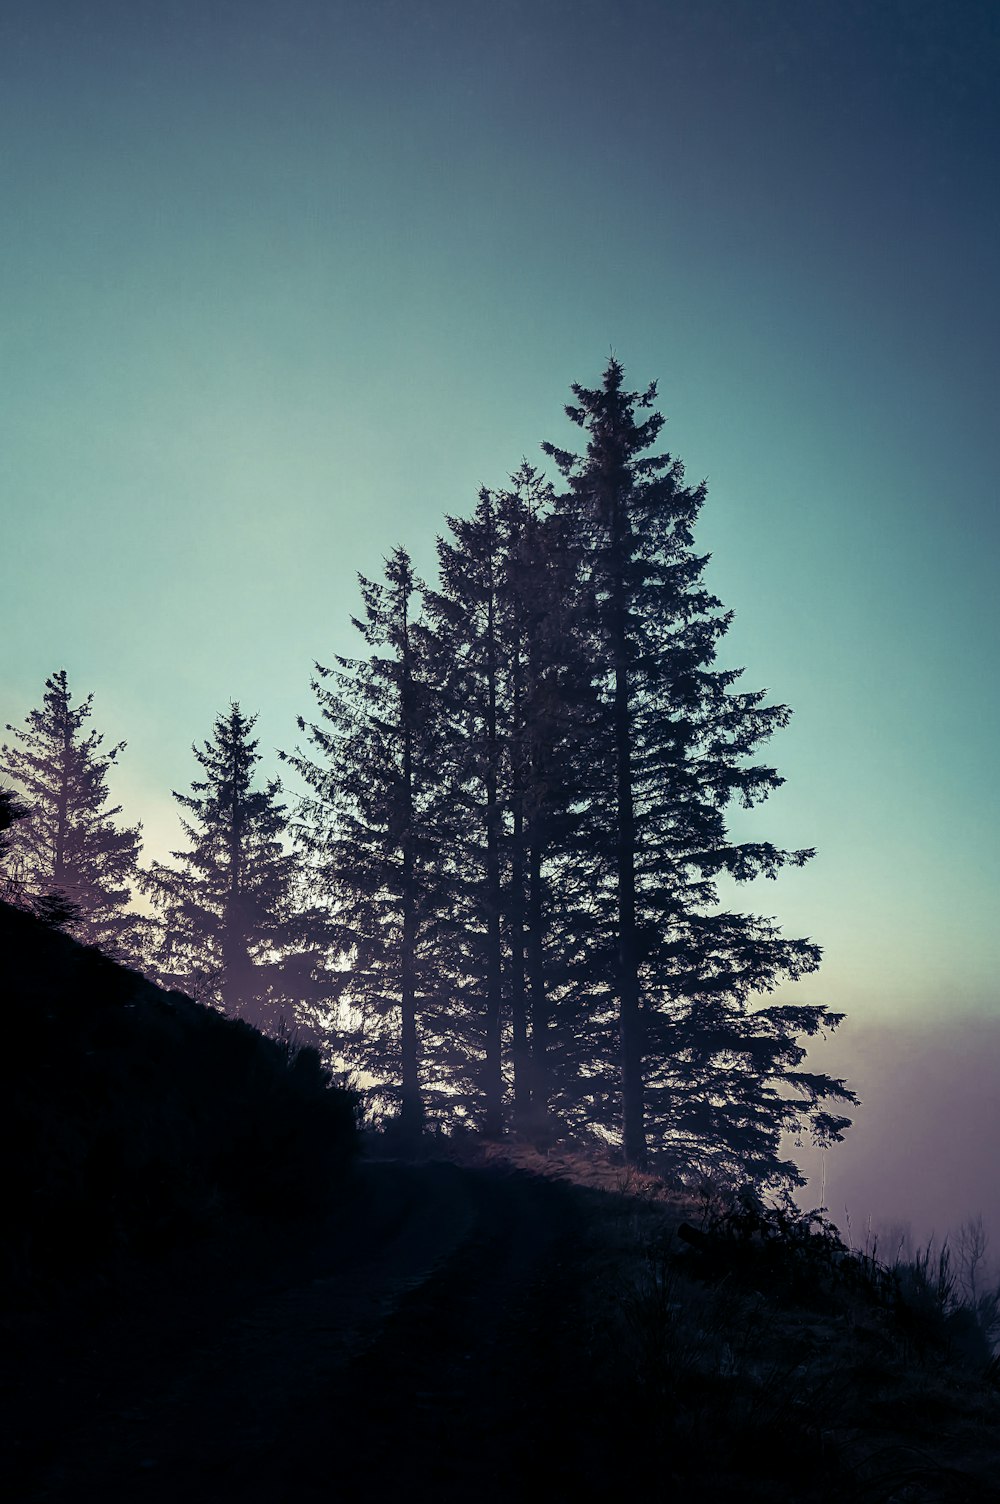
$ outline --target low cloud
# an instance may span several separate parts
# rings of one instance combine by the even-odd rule
[[[846,1077],[863,1101],[844,1143],[823,1153],[807,1148],[792,1153],[810,1179],[799,1200],[811,1208],[822,1201],[825,1157],[825,1201],[832,1219],[844,1233],[849,1217],[855,1243],[864,1240],[868,1224],[882,1234],[907,1225],[918,1242],[955,1233],[967,1219],[980,1215],[992,1236],[990,1252],[994,1264],[1000,1256],[1000,1018],[961,1016],[929,1024],[895,1020],[873,1025],[847,1019],[836,1036],[809,1053],[815,1067]]]

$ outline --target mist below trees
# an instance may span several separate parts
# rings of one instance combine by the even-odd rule
[[[813,1207],[824,1198],[831,1218],[846,1235],[848,1219],[855,1243],[864,1242],[870,1226],[889,1256],[904,1233],[917,1245],[948,1236],[953,1242],[964,1222],[981,1215],[991,1240],[986,1262],[1000,1267],[1000,1177],[998,1173],[997,1082],[1000,1078],[1000,1019],[971,1014],[956,1018],[868,1022],[849,1015],[835,1037],[814,1043],[810,1051],[818,1069],[848,1076],[860,1098],[851,1130],[842,1143],[822,1152],[807,1145],[793,1152],[809,1182],[796,1196],[801,1205]]]

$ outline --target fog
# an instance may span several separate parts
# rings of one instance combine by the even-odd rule
[[[1000,1018],[958,1015],[933,1023],[899,1020],[869,1024],[847,1017],[837,1036],[809,1051],[818,1068],[846,1077],[863,1101],[844,1143],[823,1153],[806,1147],[793,1153],[810,1178],[798,1199],[809,1208],[825,1201],[832,1219],[846,1236],[848,1217],[854,1243],[864,1242],[869,1226],[885,1240],[907,1226],[916,1242],[955,1234],[965,1221],[980,1214],[991,1237],[989,1259],[994,1268],[1000,1260],[1000,1177],[997,1166],[1000,1143]]]

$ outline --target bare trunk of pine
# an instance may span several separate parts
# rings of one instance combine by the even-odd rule
[[[550,1091],[548,1055],[549,1022],[544,961],[543,931],[544,917],[541,843],[537,828],[529,839],[528,858],[527,938],[526,950],[531,1021],[531,1120],[533,1132],[543,1131],[548,1116]]]
[[[526,923],[526,778],[529,729],[524,722],[526,680],[529,668],[523,606],[519,584],[515,587],[511,628],[511,707],[510,792],[512,825],[511,844],[510,894],[507,912],[510,932],[509,985],[511,1015],[514,1106],[514,1123],[517,1133],[529,1134],[531,1124],[531,1056],[528,1037],[526,955],[527,932]],[[520,535],[518,531],[509,535],[508,570],[512,565],[520,545]]]
[[[416,1018],[416,982],[414,961],[416,930],[412,885],[412,860],[404,860],[404,878],[408,891],[404,896],[402,934],[401,980],[401,1127],[405,1137],[418,1138],[423,1126],[423,1107],[419,1082],[418,1041]]]
[[[647,1155],[644,1115],[643,1048],[636,925],[635,872],[635,823],[632,776],[632,729],[629,698],[629,670],[626,625],[623,522],[620,499],[616,498],[613,517],[612,547],[615,564],[612,606],[612,648],[614,660],[614,691],[613,714],[616,774],[616,861],[618,937],[618,979],[622,1094],[623,1151],[628,1164],[644,1165]]]
[[[502,989],[501,888],[499,841],[497,690],[494,596],[492,590],[488,606],[487,672],[488,688],[486,766],[487,842],[486,865],[487,939],[486,1053],[484,1066],[485,1134],[498,1137],[503,1131],[502,1019]]]
[[[231,775],[232,797],[227,838],[229,870],[228,888],[223,921],[222,966],[223,970],[221,992],[224,1010],[235,1017],[248,1017],[248,959],[241,915],[243,835],[238,783],[237,753],[234,746]]]
[[[71,728],[67,716],[63,728],[63,759],[57,805],[57,819],[55,845],[53,855],[53,885],[57,891],[64,892],[67,872],[66,856],[68,841],[68,816],[72,750],[71,743]]]
[[[531,1110],[530,1059],[527,1030],[525,952],[526,939],[525,872],[525,832],[522,754],[519,742],[513,749],[512,788],[512,827],[510,897],[508,909],[510,930],[509,986],[511,1007],[513,1068],[514,1074],[514,1122],[518,1132],[528,1131]],[[520,686],[515,679],[514,694],[514,725],[520,726]]]
[[[422,1131],[424,1115],[419,1080],[419,1053],[416,1014],[416,950],[417,928],[413,826],[413,744],[411,663],[406,598],[404,594],[402,606],[402,664],[401,707],[403,738],[402,932],[401,955],[401,1102],[400,1125],[405,1137],[416,1139]]]

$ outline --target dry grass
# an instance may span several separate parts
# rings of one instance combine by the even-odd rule
[[[612,1204],[589,1224],[587,1307],[592,1351],[614,1367],[614,1386],[628,1395],[653,1453],[668,1459],[674,1484],[706,1487],[714,1497],[824,1504],[855,1499],[890,1504],[929,1504],[938,1500],[1000,1500],[1000,1389],[985,1346],[970,1344],[965,1322],[957,1321],[937,1264],[878,1271],[839,1251],[831,1234],[778,1225],[772,1243],[761,1233],[724,1240],[719,1259],[682,1243],[677,1236],[679,1201],[639,1196],[630,1219]]]

